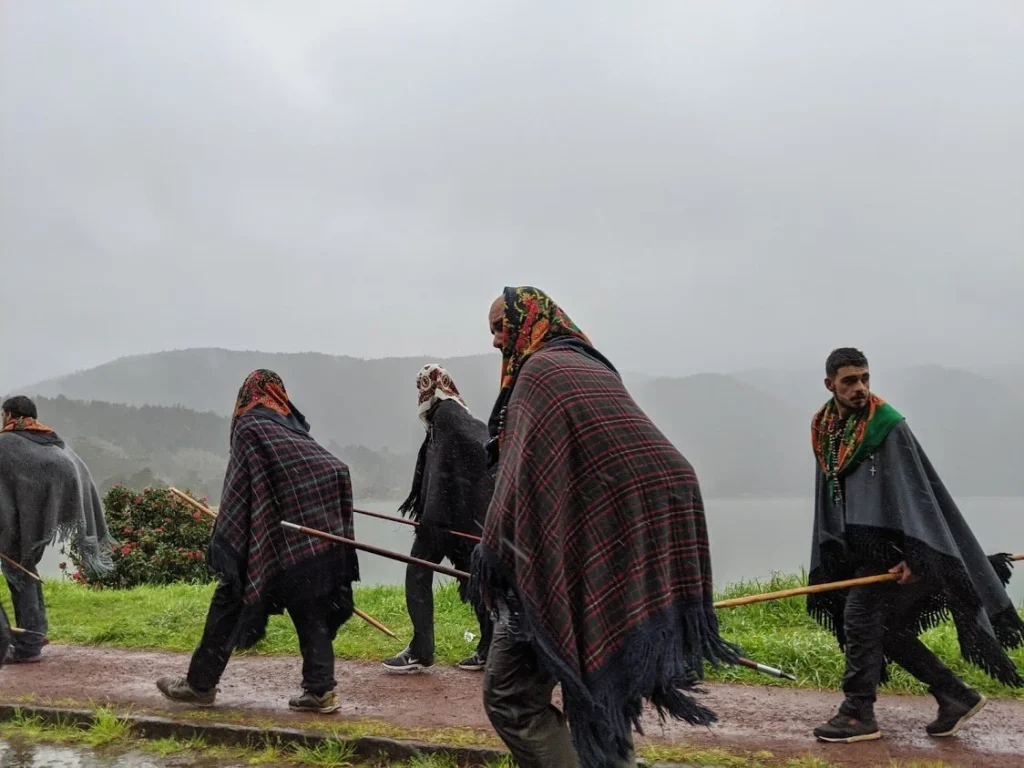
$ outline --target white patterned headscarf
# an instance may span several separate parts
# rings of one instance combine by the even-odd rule
[[[450,374],[442,366],[435,364],[427,364],[419,372],[417,376],[418,404],[418,415],[425,428],[429,428],[428,413],[437,403],[443,400],[452,400],[456,402],[468,411],[468,407],[459,392]]]

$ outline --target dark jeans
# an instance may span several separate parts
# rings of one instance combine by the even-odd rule
[[[240,595],[229,585],[221,582],[214,593],[208,613],[203,636],[191,660],[187,678],[190,685],[197,690],[207,691],[216,687],[225,669],[233,649],[233,638],[243,611],[243,603]],[[333,643],[336,633],[330,630],[327,617],[327,599],[321,601],[289,603],[287,609],[297,633],[303,660],[303,674],[302,687],[311,693],[321,695],[335,688]]]
[[[414,657],[425,663],[433,663],[435,651],[433,583],[434,572],[421,566],[409,565],[406,572],[405,589],[407,609],[413,624],[414,631],[409,650]],[[447,556],[457,570],[470,571],[471,554],[453,554],[445,532],[427,535],[417,533],[412,547],[411,556],[438,564]],[[480,630],[480,637],[476,651],[482,658],[487,658],[493,634],[493,625],[488,611],[476,610]]]
[[[13,640],[14,653],[21,658],[33,657],[39,655],[43,646],[43,636],[49,631],[41,583],[22,576],[17,578],[7,577],[6,581],[10,591],[14,612],[15,626],[43,634],[15,634]]]
[[[10,631],[9,623],[5,612],[0,605],[0,666],[2,666],[7,657],[13,640],[13,635]]]
[[[519,768],[577,768],[579,764],[563,714],[550,701],[557,681],[543,670],[530,644],[513,640],[503,625],[499,625],[495,630],[484,676],[483,695],[485,710],[493,727],[508,747]],[[619,764],[625,768],[635,766],[635,755]]]
[[[842,684],[845,698],[839,712],[858,719],[871,719],[886,656],[928,686],[937,699],[947,695],[956,697],[967,689],[965,684],[924,645],[909,626],[907,617],[913,615],[920,602],[929,595],[929,588],[923,581],[902,586],[892,583],[876,584],[850,589],[844,615],[846,638],[846,669]],[[865,569],[856,572],[858,577],[871,575],[878,572]]]

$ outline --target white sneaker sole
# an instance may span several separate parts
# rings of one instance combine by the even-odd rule
[[[385,664],[381,666],[388,672],[392,674],[416,674],[421,673],[427,668],[423,665],[417,664],[408,665],[400,667],[396,667]]]
[[[815,737],[820,741],[828,743],[841,743],[850,744],[877,740],[881,739],[882,735],[881,731],[877,731],[873,733],[841,738],[831,738],[819,736]]]
[[[293,706],[289,704],[289,708],[291,711],[312,713],[315,714],[332,714],[338,712],[340,705],[334,705],[328,708],[302,707]]]
[[[946,738],[951,737],[958,733],[966,722],[980,712],[987,704],[987,700],[983,695],[981,700],[969,711],[962,716],[957,722],[951,730],[942,733],[930,734],[933,738]]]

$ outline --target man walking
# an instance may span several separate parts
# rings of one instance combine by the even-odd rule
[[[427,433],[418,455],[410,495],[400,507],[400,512],[419,524],[410,555],[436,564],[447,557],[456,569],[468,571],[475,542],[452,532],[480,535],[493,488],[493,474],[488,470],[484,445],[488,437],[486,425],[472,416],[450,374],[438,364],[427,364],[417,374],[418,415]],[[383,662],[385,669],[394,672],[416,672],[434,664],[433,571],[410,563],[406,572],[405,592],[408,611],[413,623],[414,633],[410,646],[398,655]],[[457,665],[464,670],[479,671],[484,668],[490,644],[493,625],[487,610],[477,610],[481,634],[475,653]],[[466,600],[466,583],[461,583],[460,594]]]
[[[0,553],[33,573],[49,544],[74,538],[82,560],[80,567],[85,573],[99,575],[114,569],[110,551],[113,541],[108,532],[99,495],[89,471],[82,460],[54,430],[39,421],[36,404],[26,396],[15,396],[2,403],[2,427],[0,431]],[[41,661],[48,624],[41,583],[3,561],[2,569],[10,590],[16,625],[31,632],[16,635],[6,663],[33,663]]]
[[[964,657],[1007,685],[1021,687],[1024,682],[1004,649],[1024,644],[1024,625],[1004,588],[1010,572],[1006,557],[987,558],[903,417],[891,406],[871,392],[868,360],[859,350],[842,347],[827,358],[825,385],[833,397],[814,415],[811,437],[817,465],[814,526],[809,583],[815,584],[885,573],[898,574],[898,581],[808,596],[808,612],[835,633],[847,656],[843,684],[845,698],[836,716],[813,732],[821,741],[850,743],[881,738],[873,710],[878,687],[885,677],[887,660],[894,661],[924,683],[938,702],[938,716],[925,730],[933,737],[951,737],[985,705],[985,698],[962,682],[917,637],[951,613]]]
[[[545,768],[581,765],[588,768],[635,764],[631,732],[647,700],[667,714],[696,725],[714,722],[715,714],[684,693],[702,677],[704,662],[735,661],[737,651],[720,637],[712,600],[711,558],[701,495],[694,469],[633,401],[614,368],[548,295],[533,287],[507,288],[491,307],[489,320],[494,344],[503,354],[501,389],[489,422],[489,454],[497,464],[497,478],[482,541],[474,555],[471,595],[482,604],[495,607],[499,618],[484,675],[484,704],[491,722],[522,768]],[[564,716],[550,702],[556,682],[563,688]]]
[[[262,635],[269,615],[287,610],[298,635],[302,660],[302,693],[288,702],[292,710],[333,714],[339,707],[335,690],[333,642],[338,629],[353,614],[352,582],[358,579],[357,555],[351,548],[303,534],[286,532],[279,524],[284,520],[354,540],[352,492],[348,467],[314,441],[307,421],[290,400],[280,376],[264,368],[249,375],[239,391],[231,424],[230,453],[220,508],[207,554],[207,563],[220,580],[211,602],[202,639],[192,657],[187,676],[159,678],[157,688],[170,700],[206,707],[214,703],[218,684],[234,648],[252,646]]]

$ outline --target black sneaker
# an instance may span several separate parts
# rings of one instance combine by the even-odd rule
[[[406,649],[394,657],[387,659],[382,662],[383,667],[390,672],[403,673],[415,673],[433,665],[433,662],[425,662],[420,660],[413,656],[410,649]]]
[[[9,664],[30,664],[42,662],[41,647],[48,644],[48,639],[44,639],[44,641],[40,644],[40,648],[33,653],[26,653],[19,651],[16,645],[12,644],[8,646],[5,658],[4,663]]]
[[[936,720],[926,726],[926,730],[929,735],[937,738],[950,737],[956,734],[967,721],[982,710],[987,702],[986,698],[973,689],[967,689],[959,699],[952,699],[944,696],[939,699],[939,708]]]
[[[289,708],[296,711],[313,712],[324,714],[330,714],[338,711],[340,707],[335,690],[329,691],[321,695],[314,694],[308,691],[304,690],[300,696],[289,700]]]
[[[854,743],[881,739],[881,733],[874,719],[866,720],[861,720],[842,714],[837,714],[831,720],[815,729],[813,733],[818,740],[831,743]]]
[[[486,658],[475,652],[474,654],[458,663],[458,668],[468,671],[483,671],[486,666]]]
[[[164,696],[173,701],[201,707],[213,706],[217,692],[216,688],[203,692],[192,687],[187,681],[187,677],[161,677],[156,683],[157,687]]]

